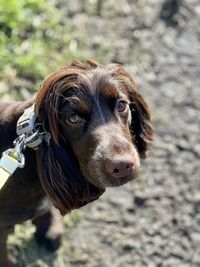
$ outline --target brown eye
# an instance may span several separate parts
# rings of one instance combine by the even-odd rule
[[[122,100],[121,100],[119,101],[118,101],[117,105],[117,109],[119,113],[125,112],[126,111],[128,107],[128,103],[126,101]]]
[[[69,115],[67,119],[70,123],[75,124],[79,123],[80,122],[80,118],[77,114],[73,113]]]

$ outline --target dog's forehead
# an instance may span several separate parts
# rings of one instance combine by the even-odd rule
[[[99,98],[99,96],[106,98],[117,98],[121,96],[127,96],[127,91],[125,87],[124,81],[112,76],[110,73],[105,71],[106,70],[100,70],[96,69],[88,72],[78,78],[79,86],[78,90],[81,93],[77,92],[80,96],[82,96],[87,95],[93,98]]]
[[[123,81],[114,77],[110,74],[104,70],[100,70],[96,70],[90,71],[79,75],[76,80],[76,88],[71,88],[67,90],[65,95],[68,99],[68,103],[71,102],[75,108],[77,108],[80,110],[89,112],[89,111],[93,105],[100,105],[107,102],[105,100],[116,100],[122,98],[128,100],[128,95],[126,87]]]

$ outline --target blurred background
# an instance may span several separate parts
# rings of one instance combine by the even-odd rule
[[[9,238],[9,247],[22,267],[73,267],[77,266],[90,267],[200,267],[200,87],[200,0],[41,0],[0,0],[0,99],[26,99],[36,92],[45,76],[75,59],[84,60],[90,57],[103,63],[122,62],[135,79],[139,89],[150,106],[155,130],[154,146],[143,164],[141,175],[136,181],[120,188],[110,189],[97,201],[65,217],[65,234],[63,238],[63,245],[57,253],[51,254],[38,246],[33,239],[34,228],[28,221],[22,226],[16,226],[15,233]]]

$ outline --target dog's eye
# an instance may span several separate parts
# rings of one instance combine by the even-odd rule
[[[67,118],[68,122],[70,122],[72,124],[76,124],[80,122],[81,120],[81,119],[76,113],[72,113],[70,114],[69,114]]]
[[[117,105],[117,109],[119,113],[123,113],[123,112],[127,111],[128,107],[128,103],[126,101],[122,100],[118,101]]]

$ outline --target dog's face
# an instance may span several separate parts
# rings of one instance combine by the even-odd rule
[[[111,186],[119,186],[135,178],[140,168],[140,162],[139,155],[135,146],[133,138],[130,131],[131,119],[131,111],[130,106],[131,100],[129,96],[126,84],[113,78],[103,69],[100,70],[96,69],[88,73],[77,78],[78,86],[75,91],[74,88],[67,90],[60,111],[60,121],[64,139],[71,144],[72,149],[77,158],[82,172],[85,178],[95,185],[104,188]]]
[[[36,101],[36,105],[38,116],[45,124],[46,129],[49,131],[52,137],[52,146],[56,144],[57,150],[60,146],[60,156],[62,148],[62,153],[70,153],[71,157],[77,163],[76,167],[83,177],[77,179],[76,183],[72,182],[72,188],[79,186],[77,184],[83,180],[96,187],[104,189],[110,186],[119,186],[135,178],[139,172],[140,166],[140,158],[145,157],[145,153],[152,139],[152,130],[150,118],[146,103],[137,91],[134,81],[121,65],[113,64],[105,66],[92,62],[88,62],[88,64],[74,63],[68,68],[60,70],[45,80],[38,94]],[[54,164],[61,176],[64,171],[63,163],[64,155],[62,160],[62,157],[59,162],[61,167],[56,167],[58,163]],[[69,178],[66,182],[66,190],[71,191],[69,190]],[[81,187],[76,191],[82,191]],[[49,171],[49,175],[54,171]]]

